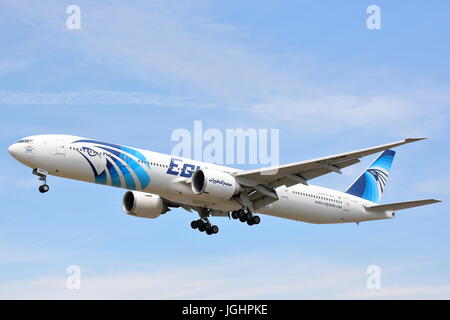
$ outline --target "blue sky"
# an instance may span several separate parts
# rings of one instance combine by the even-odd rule
[[[1,162],[0,185],[2,204],[0,219],[0,298],[287,298],[450,298],[448,211],[450,169],[449,156],[450,61],[449,28],[447,20],[450,4],[444,1],[347,1],[345,5],[330,1],[287,1],[282,4],[269,1],[135,1],[125,4],[118,1],[41,1],[37,2],[1,0],[0,5],[0,105],[2,112],[0,131]],[[79,135],[169,153],[174,145],[169,136],[178,128],[192,129],[195,120],[202,120],[204,128],[243,128],[280,129],[280,162],[285,163],[371,146],[414,136],[425,136],[431,139],[399,148],[382,202],[390,202],[435,197],[444,203],[400,213],[395,220],[343,225],[314,225],[262,216],[262,223],[254,228],[218,217],[214,221],[222,228],[218,236],[208,237],[189,228],[193,215],[178,209],[156,220],[134,219],[121,212],[122,190],[50,177],[51,192],[43,196],[37,192],[38,179],[7,154],[7,146],[20,138],[31,134],[58,133]],[[313,183],[344,190],[372,159],[346,170],[342,176],[328,174]],[[381,7],[382,30],[371,31],[366,28],[366,8],[373,3]],[[82,272],[82,290],[70,291],[65,286],[68,265],[79,265]],[[72,3],[81,6],[81,30],[67,30],[65,9]],[[374,291],[366,289],[367,266],[378,265],[382,271],[382,290]],[[239,168],[255,168],[244,164]]]

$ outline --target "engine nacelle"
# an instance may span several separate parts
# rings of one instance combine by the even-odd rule
[[[208,169],[204,169],[200,168],[194,172],[192,176],[192,180],[191,184],[193,192],[198,195],[202,194],[206,194],[212,198],[217,199],[225,200],[230,199],[235,195],[239,193],[241,189],[239,184],[238,184],[233,176],[227,173],[219,171]]]
[[[168,207],[160,196],[149,193],[140,192],[136,191],[127,191],[124,196],[122,201],[123,207],[124,212],[130,215],[145,218],[157,218],[163,213],[168,212]]]

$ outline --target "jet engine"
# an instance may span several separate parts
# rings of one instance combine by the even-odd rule
[[[199,168],[193,173],[191,185],[192,186],[192,190],[196,195],[206,194],[212,198],[216,199],[225,200],[231,199],[235,195],[239,194],[240,190],[241,190],[240,186],[236,181],[234,177],[228,173],[215,170]]]
[[[156,218],[169,210],[166,204],[160,196],[154,194],[135,191],[127,191],[124,196],[122,201],[124,213],[138,217],[147,218]]]

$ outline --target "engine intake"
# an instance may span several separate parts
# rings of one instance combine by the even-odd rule
[[[200,168],[194,172],[191,183],[193,192],[198,195],[202,194],[206,194],[215,199],[221,199],[225,200],[230,199],[235,195],[239,194],[241,190],[240,185],[238,184],[233,176],[227,173],[215,170],[208,169],[204,169]]]
[[[127,191],[124,196],[122,201],[123,207],[124,212],[130,215],[145,218],[151,218],[153,219],[158,217],[169,210],[167,206],[163,200],[160,196],[149,193],[140,192],[136,191]]]

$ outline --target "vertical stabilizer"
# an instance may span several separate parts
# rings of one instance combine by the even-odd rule
[[[385,150],[370,166],[367,170],[364,171],[361,175],[345,192],[376,203],[380,203],[381,197],[388,179],[389,174],[395,154],[395,151],[391,150]]]

